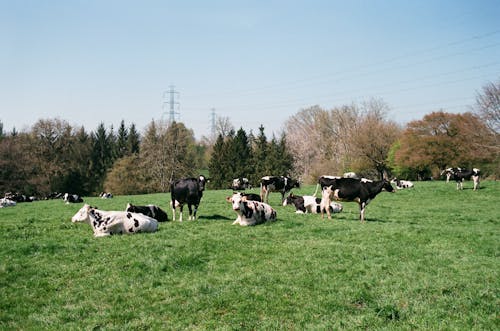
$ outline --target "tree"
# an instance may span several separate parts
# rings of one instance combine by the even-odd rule
[[[148,190],[145,184],[144,172],[140,166],[141,162],[137,154],[133,154],[129,156],[126,156],[116,161],[113,167],[107,175],[104,185],[104,190],[107,192],[112,192],[116,195],[137,194],[148,193]]]
[[[489,129],[493,131],[496,135],[500,134],[500,80],[496,83],[490,83],[484,86],[482,93],[476,95],[476,100],[475,111],[478,116],[482,119]],[[497,139],[496,144],[497,149],[500,148],[500,145]]]
[[[116,141],[116,158],[120,158],[124,156],[129,154],[127,143],[128,141],[128,131],[125,126],[124,120],[122,120],[119,127],[117,136]]]
[[[115,151],[114,138],[112,131],[108,134],[104,126],[104,123],[100,123],[96,131],[91,133],[91,140],[92,150],[90,160],[90,171],[92,176],[91,180],[92,184],[91,188],[93,192],[98,192],[103,190],[102,186],[107,172],[112,166],[115,160],[115,156],[114,151]]]
[[[226,180],[226,176],[225,175],[227,172],[225,168],[225,163],[224,148],[225,146],[223,134],[219,134],[214,144],[209,163],[210,182],[213,188],[219,189],[224,188],[224,184]]]
[[[448,166],[477,167],[485,162],[491,162],[492,154],[476,146],[484,146],[488,144],[488,137],[481,134],[488,131],[483,122],[476,116],[471,113],[454,114],[438,111],[424,116],[422,120],[410,122],[401,137],[401,148],[396,152],[395,159],[399,165],[423,171],[429,168],[436,177],[440,171]]]
[[[136,154],[138,154],[140,150],[140,136],[136,129],[135,124],[131,123],[128,133],[127,140],[127,155]]]

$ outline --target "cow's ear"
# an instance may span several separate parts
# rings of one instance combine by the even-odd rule
[[[247,200],[247,196],[243,195],[241,198],[241,201],[246,202]]]
[[[232,202],[231,198],[233,198],[229,196],[227,197],[226,198],[227,203],[228,202]]]

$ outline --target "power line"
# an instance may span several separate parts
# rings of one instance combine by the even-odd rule
[[[175,90],[175,86],[170,84],[169,89],[169,90],[164,92],[163,95],[163,109],[165,109],[165,105],[169,104],[168,105],[168,109],[169,121],[170,124],[176,120],[176,114],[178,120],[180,116],[180,114],[179,110],[180,104],[178,101],[174,101],[179,98],[179,92]],[[175,111],[176,105],[177,107],[177,111]],[[168,112],[164,111],[163,114],[167,113]],[[167,98],[168,96],[168,100],[167,102]]]

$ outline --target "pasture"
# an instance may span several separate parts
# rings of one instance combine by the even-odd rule
[[[199,221],[161,223],[157,233],[94,238],[89,225],[69,221],[82,204],[65,204],[60,200],[41,201],[0,209],[0,329],[9,330],[74,329],[97,330],[149,329],[292,330],[372,329],[405,330],[496,330],[500,329],[500,182],[485,181],[478,192],[472,191],[472,182],[466,182],[464,191],[457,191],[455,183],[436,182],[415,182],[415,188],[392,193],[382,192],[366,209],[366,224],[359,223],[359,209],[357,203],[344,203],[344,212],[334,215],[332,220],[322,220],[319,215],[298,215],[292,206],[281,207],[278,193],[270,194],[270,203],[277,211],[279,221],[254,227],[231,226],[236,216],[225,199],[232,191],[205,191],[198,213]],[[118,196],[112,199],[84,198],[86,202],[105,210],[124,210],[127,203],[160,205],[172,217],[168,193],[136,196]],[[306,186],[293,192],[306,195],[314,192],[314,186]]]

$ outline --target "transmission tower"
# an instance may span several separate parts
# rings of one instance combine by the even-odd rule
[[[169,90],[164,92],[163,95],[163,109],[165,110],[166,106],[168,105],[169,124],[175,121],[177,116],[177,120],[178,119],[180,115],[179,108],[179,102],[175,100],[177,99],[178,101],[179,97],[179,92],[175,90],[175,86],[171,85],[170,84],[169,89]],[[168,112],[164,111],[163,113],[164,115]],[[177,107],[177,112],[176,110]]]

